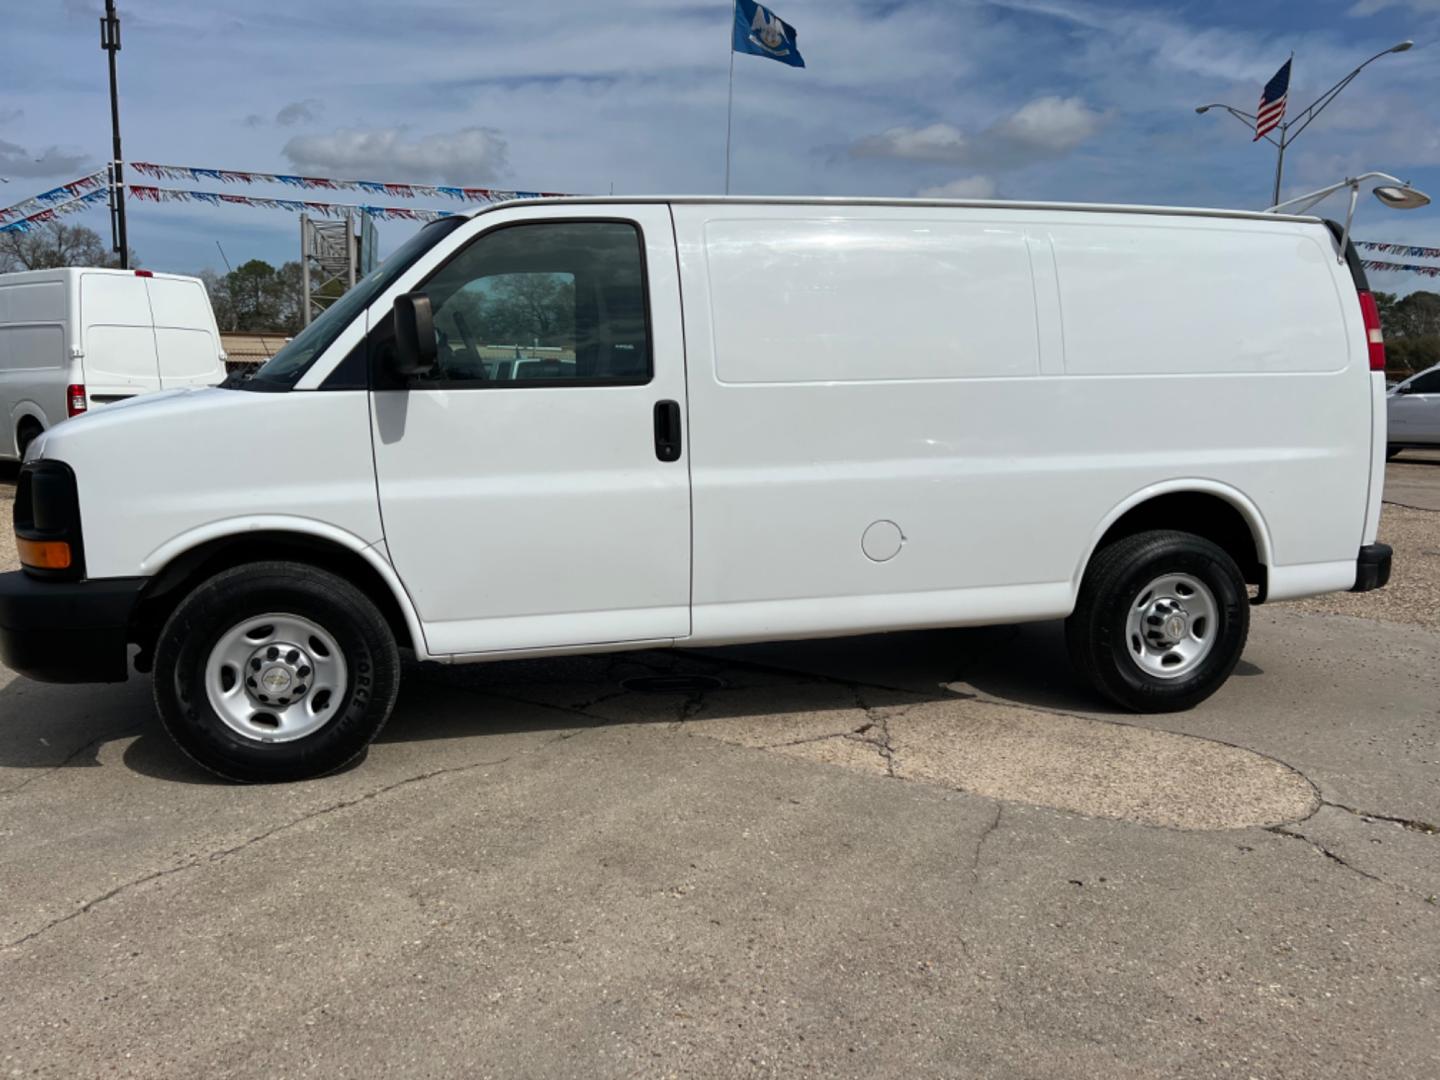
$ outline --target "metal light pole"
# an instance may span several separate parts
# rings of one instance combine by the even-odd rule
[[[129,269],[129,259],[118,98],[116,53],[121,49],[120,24],[114,0],[106,0],[106,12],[100,19],[101,33],[101,49],[108,52],[109,80],[113,146],[110,172],[112,184],[113,222],[115,249],[119,255],[119,264],[122,269]]]
[[[1367,59],[1291,119],[1278,124],[1279,140],[1268,134],[1263,137],[1278,148],[1271,205],[1279,204],[1280,200],[1285,152],[1290,145],[1309,125],[1358,75],[1365,67],[1386,55],[1405,52],[1414,46],[1414,41],[1405,40]],[[1222,109],[1244,123],[1253,131],[1256,125],[1256,115],[1223,103],[1212,103],[1196,107],[1197,114],[1203,114],[1213,109]]]

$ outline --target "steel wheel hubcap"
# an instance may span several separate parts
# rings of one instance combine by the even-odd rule
[[[210,705],[226,725],[245,738],[261,742],[283,742],[298,739],[317,731],[337,714],[347,685],[348,672],[341,649],[331,634],[313,621],[293,614],[268,613],[245,620],[224,633],[212,648],[205,668],[205,688]]]
[[[1127,618],[1126,639],[1131,658],[1145,673],[1163,679],[1175,679],[1191,673],[1209,655],[1218,631],[1218,605],[1210,588],[1198,578],[1185,573],[1172,573],[1155,578],[1139,592],[1130,606]]]

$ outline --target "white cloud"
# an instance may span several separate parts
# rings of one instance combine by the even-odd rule
[[[971,153],[971,142],[964,133],[952,125],[945,123],[935,123],[922,128],[894,127],[878,135],[867,136],[857,141],[852,147],[852,155],[859,157],[890,157],[911,160],[937,162],[959,162]]]
[[[1079,97],[1062,98],[1050,96],[1033,100],[995,125],[989,132],[993,137],[1058,156],[1068,153],[1098,131],[1102,118],[1100,114],[1089,109]]]
[[[282,107],[275,115],[275,122],[282,126],[293,126],[300,123],[311,122],[317,119],[319,113],[323,107],[323,103],[313,97],[304,100],[292,102]]]
[[[995,180],[988,176],[978,174],[953,180],[946,183],[923,188],[917,192],[918,198],[985,199],[994,198],[997,194],[997,186]]]
[[[1101,114],[1089,108],[1080,98],[1047,96],[1033,100],[972,137],[949,123],[935,123],[922,128],[898,127],[857,140],[851,147],[851,156],[957,164],[1004,169],[1065,156],[1098,131],[1104,119]]]
[[[469,127],[450,133],[434,133],[407,140],[404,127],[372,129],[343,129],[327,135],[300,135],[288,140],[282,151],[299,172],[384,180],[484,184],[508,173],[507,144],[498,132],[489,128]]]

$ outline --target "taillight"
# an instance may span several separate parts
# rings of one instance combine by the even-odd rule
[[[67,386],[66,395],[67,416],[72,417],[87,411],[88,406],[84,384],[72,384]]]
[[[1368,291],[1360,291],[1358,295],[1362,311],[1363,322],[1366,332],[1369,354],[1369,366],[1372,371],[1383,371],[1387,368],[1383,334],[1379,316],[1378,306],[1372,293]]]

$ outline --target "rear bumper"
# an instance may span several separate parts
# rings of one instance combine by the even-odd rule
[[[0,574],[0,662],[20,674],[42,682],[122,682],[127,678],[127,640],[131,613],[147,578],[115,578],[68,582],[39,581],[19,571]]]
[[[1392,548],[1388,545],[1378,543],[1364,546],[1360,549],[1357,559],[1356,580],[1351,592],[1366,592],[1384,587],[1390,578],[1393,554]]]

